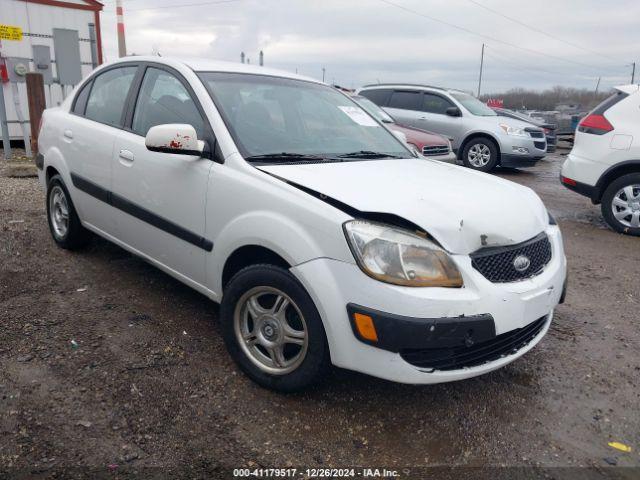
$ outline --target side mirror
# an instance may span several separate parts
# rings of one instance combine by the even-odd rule
[[[197,135],[194,127],[187,124],[165,124],[152,127],[148,132],[145,139],[145,144],[148,150],[156,152],[195,156],[202,156],[205,146],[204,142],[197,139]]]
[[[460,117],[463,115],[462,114],[461,110],[457,107],[453,106],[455,107],[450,107],[446,109],[445,114],[452,117]]]

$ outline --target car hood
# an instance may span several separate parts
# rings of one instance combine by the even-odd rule
[[[362,212],[393,214],[412,222],[426,231],[451,253],[468,254],[486,246],[510,245],[531,239],[545,229],[548,224],[548,215],[542,201],[531,189],[490,175],[427,159],[352,161],[333,163],[259,166],[259,169],[281,179],[330,197]]]

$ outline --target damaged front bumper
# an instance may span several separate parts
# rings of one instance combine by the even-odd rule
[[[521,356],[539,342],[549,328],[555,307],[563,296],[566,277],[566,263],[559,228],[550,225],[546,231],[552,246],[553,256],[543,271],[535,277],[513,283],[492,283],[473,267],[469,255],[452,255],[464,278],[464,288],[413,288],[386,284],[368,277],[354,264],[323,258],[304,263],[291,269],[310,294],[323,320],[333,363],[337,366],[398,382],[420,384],[445,382],[476,376],[501,367]],[[378,332],[378,342],[363,340],[354,325],[353,315],[356,311],[371,317]],[[485,357],[474,350],[461,352],[455,349],[462,343],[468,348],[486,347],[492,351]],[[473,361],[455,361],[447,363],[451,356],[455,357],[462,353],[473,356]]]

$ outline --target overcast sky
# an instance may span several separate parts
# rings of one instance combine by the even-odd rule
[[[239,62],[241,50],[256,64],[261,48],[265,55],[265,64],[317,78],[322,78],[322,68],[326,67],[326,81],[349,87],[370,83],[396,81],[440,85],[476,91],[482,42],[487,44],[482,92],[491,93],[519,86],[539,89],[555,85],[595,88],[597,78],[602,76],[601,89],[630,81],[632,61],[640,61],[640,0],[537,0],[533,1],[489,0],[219,0],[124,0],[128,53],[147,54],[158,51],[164,56],[179,55],[198,56]],[[103,0],[102,33],[107,60],[117,58],[115,0]]]

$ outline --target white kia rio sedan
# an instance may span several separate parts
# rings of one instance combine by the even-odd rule
[[[130,57],[99,68],[76,88],[61,106],[44,112],[39,138],[38,175],[46,190],[48,222],[54,241],[64,249],[83,247],[92,232],[121,246],[221,304],[220,321],[227,349],[243,371],[261,386],[291,392],[319,379],[331,364],[400,382],[423,384],[465,379],[502,367],[532,349],[548,331],[555,306],[563,299],[567,265],[559,228],[533,190],[478,172],[414,156],[404,143],[345,95],[313,79],[252,65],[151,57]]]

